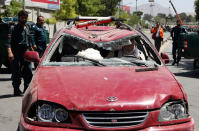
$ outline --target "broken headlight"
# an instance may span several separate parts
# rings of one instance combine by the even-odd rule
[[[187,110],[187,106],[185,105],[188,105],[180,101],[178,102],[179,101],[175,101],[173,102],[169,102],[165,104],[161,107],[160,112],[158,119],[159,122],[169,121],[181,119],[187,118],[189,116]]]
[[[34,121],[46,122],[53,123],[71,123],[71,119],[70,118],[69,113],[65,108],[64,106],[54,103],[46,101],[38,101],[34,104],[33,104],[31,108],[29,109],[27,117]]]

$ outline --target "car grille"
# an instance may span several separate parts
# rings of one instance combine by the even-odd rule
[[[99,127],[105,128],[124,127],[136,126],[142,124],[144,122],[148,115],[148,112],[93,112],[91,113],[83,113],[82,115],[84,119],[90,126]]]

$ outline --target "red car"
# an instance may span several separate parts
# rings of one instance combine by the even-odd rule
[[[67,27],[65,27],[56,33],[51,43],[45,52],[44,56],[40,60],[37,52],[32,51],[26,52],[25,59],[32,62],[38,62],[39,65],[35,72],[31,83],[24,95],[22,106],[22,112],[19,125],[19,130],[24,131],[41,130],[52,131],[101,130],[128,130],[155,131],[159,130],[164,131],[194,131],[194,121],[189,112],[187,96],[183,88],[172,73],[167,68],[164,64],[169,62],[169,57],[164,53],[158,54],[154,47],[147,37],[142,33],[121,22],[121,21],[112,17],[80,17],[69,22]],[[101,26],[114,21],[116,25],[108,26]],[[80,23],[73,24],[77,21],[84,21]]]

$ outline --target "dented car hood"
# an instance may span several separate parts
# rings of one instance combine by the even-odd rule
[[[57,103],[65,106],[68,110],[85,111],[95,111],[124,110],[138,110],[155,109],[160,108],[162,104],[169,100],[183,99],[183,94],[178,84],[166,67],[160,67],[157,71],[135,72],[135,69],[141,67],[65,67],[39,67],[39,70],[35,73],[34,78],[33,84],[34,88],[37,88],[37,95],[38,100],[45,100]],[[114,98],[114,101],[110,101],[109,97]]]

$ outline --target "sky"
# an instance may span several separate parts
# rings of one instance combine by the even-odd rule
[[[195,13],[194,6],[194,1],[196,0],[172,0],[173,3],[178,13],[183,13],[181,12],[190,13]],[[156,4],[157,3],[160,4],[165,7],[167,8],[171,7],[169,8],[174,12],[172,8],[170,2],[169,4],[169,0],[154,0]],[[129,6],[136,7],[136,0],[124,0],[122,1],[123,5],[127,5]],[[144,4],[149,3],[148,1],[150,0],[137,0],[137,4],[138,6]]]

